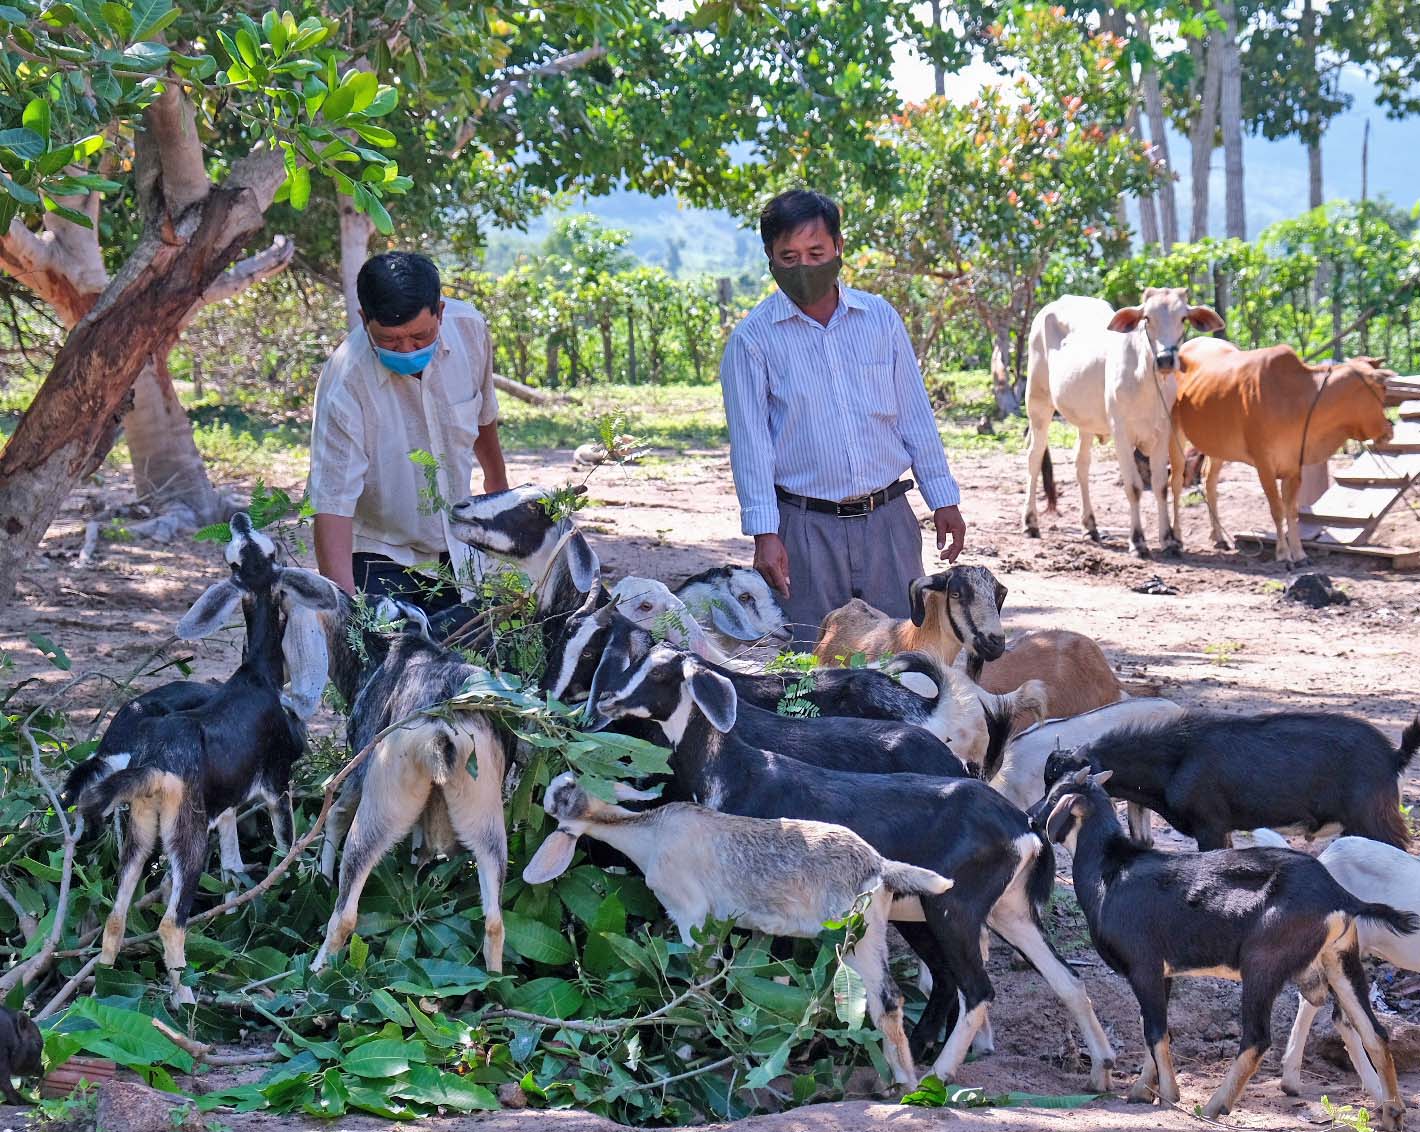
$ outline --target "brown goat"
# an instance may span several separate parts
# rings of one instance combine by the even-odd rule
[[[1097,643],[1085,635],[1067,630],[1038,630],[1021,635],[1007,648],[999,614],[1008,590],[984,567],[955,566],[946,572],[914,580],[909,589],[912,617],[906,620],[893,618],[858,598],[826,615],[814,653],[823,665],[840,665],[857,652],[873,658],[915,649],[931,653],[950,666],[965,649],[969,655],[968,670],[982,687],[996,694],[1010,692],[1029,680],[1041,680],[1047,687],[1047,717],[1058,718],[1076,715],[1121,699],[1125,692]]]

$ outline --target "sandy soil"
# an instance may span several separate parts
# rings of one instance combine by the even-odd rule
[[[1394,735],[1420,708],[1420,574],[1395,574],[1336,557],[1319,565],[1351,595],[1351,605],[1314,612],[1281,600],[1282,567],[1255,557],[1212,549],[1202,505],[1185,509],[1183,559],[1139,562],[1127,555],[1125,506],[1116,468],[1101,452],[1091,486],[1106,540],[1097,546],[1078,532],[1078,506],[1068,452],[1056,451],[1064,493],[1061,515],[1044,518],[1042,539],[1028,540],[1018,532],[1023,495],[1022,457],[960,453],[954,460],[970,528],[965,561],[987,565],[1011,588],[1004,615],[1009,632],[1061,626],[1093,635],[1121,671],[1156,681],[1178,702],[1237,712],[1309,706],[1353,711]],[[130,486],[112,477],[106,486],[78,492],[45,543],[0,634],[21,672],[58,688],[67,677],[48,668],[26,636],[41,631],[67,650],[76,671],[126,673],[160,642],[203,586],[222,575],[219,549],[209,544],[103,543],[94,565],[76,568],[84,507],[119,499]],[[595,501],[581,515],[605,564],[613,574],[642,573],[672,581],[711,564],[747,560],[724,451],[705,451],[629,469],[601,468],[588,488]],[[1190,1113],[1220,1081],[1235,1050],[1237,986],[1214,980],[1180,980],[1170,1016],[1186,1111],[1167,1113],[1115,1105],[1070,1112],[921,1116],[841,1106],[779,1118],[779,1128],[923,1126],[948,1121],[1001,1128],[1181,1128],[1202,1123]],[[992,959],[997,1053],[968,1067],[966,1078],[990,1091],[1080,1092],[1087,1078],[1073,1067],[1064,1012],[1036,974],[1019,968],[1000,946]],[[1303,1099],[1280,1095],[1277,1059],[1294,1011],[1290,995],[1282,996],[1274,1013],[1274,1049],[1230,1122],[1246,1128],[1297,1127],[1318,1121],[1323,1092],[1339,1103],[1363,1103],[1354,1077],[1311,1055]],[[1102,966],[1073,922],[1059,927],[1120,1055],[1126,1086],[1142,1052],[1136,1006],[1125,984]],[[1266,508],[1251,470],[1233,465],[1224,475],[1221,492],[1224,525],[1230,530],[1269,529]],[[562,483],[574,475],[567,451],[516,454],[510,461],[513,480]],[[1420,983],[1377,966],[1394,1004],[1413,1019],[1420,1013]],[[1420,547],[1420,515],[1401,510],[1381,532],[1381,542]],[[197,672],[216,676],[231,666],[232,644],[196,649]],[[92,680],[68,692],[64,702],[77,709],[99,707],[111,692]],[[295,465],[268,470],[267,481],[299,491],[303,470]],[[1178,592],[1173,596],[1146,596],[1131,589],[1157,576]],[[1420,765],[1402,783],[1407,804],[1420,803]],[[1420,1070],[1401,1077],[1406,1096],[1416,1104]],[[1181,848],[1186,842],[1165,832],[1162,843]]]

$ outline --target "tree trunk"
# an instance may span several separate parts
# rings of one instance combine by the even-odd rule
[[[174,390],[164,354],[145,363],[134,385],[133,408],[124,418],[123,425],[130,449],[137,497],[156,511],[184,507],[191,511],[191,525],[200,526],[227,518],[221,512],[222,502],[210,481],[193,436],[192,425]]]
[[[634,312],[629,308],[626,315],[627,335],[627,353],[628,383],[637,384],[637,368],[635,330]]]
[[[1006,417],[1017,411],[1021,405],[1021,399],[1017,394],[1005,360],[1012,356],[1009,327],[1004,325],[989,328],[993,341],[993,350],[990,365],[994,397],[996,401],[998,412],[1001,417]]]
[[[934,62],[933,66],[934,86],[934,94],[939,97],[945,96],[945,69],[940,63]],[[931,25],[934,32],[941,28],[941,11],[942,7],[941,0],[930,0]]]
[[[1146,114],[1149,122],[1150,135],[1157,159],[1162,163],[1164,174],[1157,191],[1161,244],[1166,251],[1179,241],[1180,232],[1177,215],[1177,200],[1159,77],[1156,64],[1152,64],[1143,72],[1142,89]],[[1148,37],[1148,25],[1141,19],[1141,35]]]
[[[1200,93],[1190,127],[1191,169],[1191,204],[1190,241],[1195,242],[1208,236],[1210,228],[1209,218],[1211,158],[1215,147],[1221,88],[1220,44],[1217,33],[1210,33],[1204,42],[1195,41],[1191,47],[1196,67],[1201,70]]]
[[[1309,175],[1309,208],[1316,209],[1324,203],[1322,154],[1320,137],[1316,137],[1307,142]]]
[[[1140,216],[1140,239],[1145,246],[1159,244],[1160,240],[1159,218],[1154,194],[1139,195],[1137,202]],[[1138,142],[1146,142],[1142,130],[1137,99],[1131,98],[1127,121],[1127,132]]]
[[[1242,86],[1237,5],[1235,0],[1218,0],[1217,9],[1226,24],[1222,46],[1220,104],[1225,164],[1226,235],[1230,238],[1247,239],[1242,126]]]
[[[356,210],[351,199],[343,196],[338,201],[341,262],[341,283],[347,311],[347,325],[352,329],[361,325],[360,310],[356,287],[358,273],[368,257],[369,242],[375,231],[374,225],[366,215]]]
[[[0,457],[0,603],[9,602],[20,573],[76,482],[91,465],[102,445],[111,441],[135,380],[155,356],[165,356],[191,312],[263,222],[263,216],[285,175],[281,156],[261,148],[239,161],[219,189],[208,184],[202,171],[200,144],[179,87],[172,85],[147,112],[147,128],[136,134],[135,182],[145,221],[144,236],[98,301],[66,339],[46,379]]]

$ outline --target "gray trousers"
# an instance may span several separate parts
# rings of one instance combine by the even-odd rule
[[[923,574],[921,529],[905,494],[860,517],[841,517],[814,511],[781,500],[779,533],[788,553],[791,596],[783,604],[794,634],[793,647],[802,651],[813,648],[825,615],[857,597],[896,618],[909,616],[908,584]]]

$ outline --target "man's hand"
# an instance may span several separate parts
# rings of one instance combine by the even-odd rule
[[[764,577],[771,587],[777,590],[787,599],[790,594],[790,565],[786,547],[778,535],[773,533],[755,535],[755,550],[753,565]]]
[[[959,507],[955,505],[936,509],[933,514],[933,518],[936,534],[936,545],[939,552],[939,558],[954,563],[962,550],[966,531],[966,525],[959,511]]]

